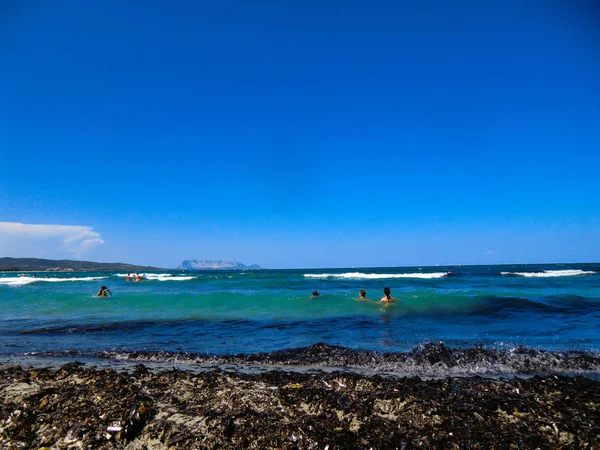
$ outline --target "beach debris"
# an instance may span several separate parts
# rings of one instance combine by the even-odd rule
[[[108,432],[121,432],[123,428],[120,421],[116,421],[106,428],[107,433]]]
[[[307,449],[448,448],[600,448],[600,381],[584,377],[544,376],[508,379],[474,377],[431,379],[367,376],[347,371],[324,373],[271,371],[249,374],[212,370],[193,373],[177,370],[155,372],[136,366],[131,373],[69,365],[56,369],[39,369],[34,379],[25,369],[10,367],[0,370],[0,448],[96,448],[100,449],[135,448],[303,448]]]

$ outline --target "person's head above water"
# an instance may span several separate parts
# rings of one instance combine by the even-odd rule
[[[112,292],[105,286],[104,285],[100,287],[100,290],[97,295],[98,296],[104,297],[108,295],[112,296]]]
[[[380,301],[380,302],[385,303],[391,303],[395,302],[396,299],[390,295],[390,289],[389,287],[385,287],[384,290],[384,296]]]
[[[317,291],[313,291],[312,294],[313,297],[320,296],[319,292]]]
[[[359,295],[362,298],[366,298],[366,291],[364,290],[360,290]]]

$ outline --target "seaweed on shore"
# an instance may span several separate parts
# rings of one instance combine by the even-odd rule
[[[541,376],[525,379],[450,378],[434,380],[374,376],[370,377],[350,372],[320,373],[301,373],[274,371],[254,375],[216,370],[197,374],[175,370],[154,373],[139,365],[129,373],[94,369],[71,363],[57,370],[14,367],[0,371],[0,442],[5,449],[20,448],[176,449],[201,448],[361,449],[460,448],[532,449],[537,448],[600,448],[600,382],[583,377]]]
[[[101,358],[137,363],[160,363],[206,365],[236,365],[265,366],[274,365],[284,367],[298,366],[302,367],[311,366],[327,368],[349,368],[354,371],[415,374],[426,377],[437,377],[469,375],[533,375],[541,373],[566,374],[592,374],[600,372],[600,355],[595,352],[567,351],[556,352],[520,347],[509,349],[491,349],[478,346],[466,348],[454,348],[446,346],[443,342],[430,342],[415,348],[409,352],[382,353],[372,350],[360,350],[330,345],[321,342],[310,346],[262,353],[225,355],[161,352],[102,352]]]

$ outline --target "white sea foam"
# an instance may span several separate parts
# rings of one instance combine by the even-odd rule
[[[0,278],[0,285],[19,286],[25,285],[36,282],[49,282],[51,283],[62,282],[89,281],[101,280],[108,278],[104,276],[100,277],[80,277],[60,278],[56,278],[34,277],[25,276],[23,277],[6,277]]]
[[[185,281],[192,280],[198,277],[192,276],[184,276],[167,273],[138,273],[142,278],[147,280],[154,281]],[[125,277],[129,274],[117,273],[119,274],[114,274],[114,276],[121,277]],[[130,277],[133,278],[135,277],[135,272],[129,272]]]
[[[446,276],[448,272],[422,273],[411,273],[397,274],[375,273],[367,274],[369,273],[352,272],[347,273],[335,274],[334,273],[312,274],[304,274],[304,277],[308,278],[327,279],[325,278],[344,279],[380,279],[403,278],[417,278],[426,279],[441,278]]]
[[[162,278],[171,277],[175,276],[173,274],[165,273],[160,274],[152,273],[151,273],[150,273],[128,272],[130,273],[118,273],[114,274],[114,276],[123,278],[128,276],[133,277],[136,273],[140,275],[149,279],[155,279]]]
[[[174,275],[169,273],[142,273],[140,275],[148,279],[163,279],[170,278],[174,277]]]
[[[148,273],[140,274],[140,276],[148,280],[169,281],[184,281],[191,280],[197,278],[194,276],[179,276],[172,274],[165,273],[161,274]]]
[[[159,278],[158,281],[186,281],[191,280],[197,278],[193,276],[178,276],[180,277],[163,278]]]
[[[501,272],[502,275],[508,275],[528,277],[557,277],[572,276],[587,275],[594,274],[594,271],[572,270],[546,270],[541,272]]]

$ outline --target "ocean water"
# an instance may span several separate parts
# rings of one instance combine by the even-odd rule
[[[174,364],[259,364],[310,365],[317,367],[352,367],[368,371],[410,374],[489,374],[555,372],[600,374],[600,264],[564,264],[556,265],[528,265],[281,270],[181,272],[143,273],[144,282],[126,281],[124,273],[92,272],[36,273],[0,273],[0,361],[41,360],[129,361]],[[387,285],[397,301],[393,304],[377,303]],[[107,285],[113,297],[95,297],[101,285]],[[366,289],[369,300],[358,300],[359,289]],[[310,297],[313,290],[321,292],[319,298]]]

